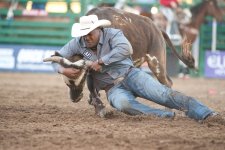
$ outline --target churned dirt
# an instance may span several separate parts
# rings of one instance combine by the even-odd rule
[[[68,98],[67,89],[59,75],[55,74],[0,73],[0,149],[5,150],[12,149],[33,150],[38,149],[51,150],[81,149],[86,150],[138,150],[151,150],[155,149],[160,150],[192,150],[225,150],[225,127],[216,122],[203,124],[195,121],[184,116],[179,112],[175,120],[155,118],[150,116],[140,116],[132,117],[115,111],[107,102],[104,92],[101,93],[101,97],[106,105],[107,109],[113,111],[113,115],[108,119],[100,118],[94,114],[94,108],[87,103],[88,91],[84,89],[84,98],[78,103],[72,103]],[[173,88],[186,94],[195,97],[208,106],[225,116],[225,80],[213,79],[193,78],[184,80],[184,79],[173,78],[174,85]],[[140,99],[142,102],[155,107],[164,109],[164,107]]]

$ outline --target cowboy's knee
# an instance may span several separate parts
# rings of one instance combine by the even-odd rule
[[[125,113],[129,115],[139,115],[144,114],[138,110],[137,109],[132,107],[128,100],[121,100],[120,103],[120,111]]]
[[[119,103],[120,107],[119,109],[122,111],[126,111],[126,110],[131,108],[131,106],[128,100],[123,100],[125,99],[119,101],[121,102]]]
[[[131,105],[128,100],[122,99],[116,101],[115,102],[113,105],[115,107],[119,110],[122,111],[126,111],[126,110],[131,108]]]

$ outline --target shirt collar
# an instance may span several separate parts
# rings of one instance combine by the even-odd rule
[[[99,44],[101,44],[102,46],[103,42],[103,30],[105,29],[101,30],[100,35]]]
[[[86,48],[86,45],[84,41],[83,37],[79,37],[79,41],[80,45],[82,48]]]

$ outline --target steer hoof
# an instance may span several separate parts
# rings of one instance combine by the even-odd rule
[[[105,107],[104,106],[98,110],[96,110],[98,108],[95,108],[95,110],[96,115],[102,118],[110,118],[113,114],[113,112],[111,111],[107,111]]]
[[[90,94],[89,96],[90,100],[89,98],[88,101],[89,104],[94,106],[95,110],[95,114],[100,117],[103,118],[110,118],[113,114],[113,112],[111,111],[107,111],[99,96],[98,94],[98,96],[94,96]]]

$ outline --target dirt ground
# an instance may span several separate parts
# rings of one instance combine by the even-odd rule
[[[99,118],[94,113],[94,108],[87,103],[88,93],[86,89],[84,92],[84,98],[78,103],[73,103],[68,99],[67,90],[60,76],[56,74],[0,73],[0,150],[17,149],[29,150],[42,149],[48,150],[51,149],[58,150],[75,149],[94,150],[98,149],[115,150],[149,150],[153,149],[162,150],[192,150],[225,150],[225,127],[216,123],[208,124],[202,124],[193,120],[183,116],[179,111],[178,116],[175,120],[157,118],[149,116],[140,116],[132,117],[115,111],[107,102],[104,92],[100,93],[108,110],[112,110],[114,113],[112,117],[108,119]],[[174,84],[173,88],[186,94],[195,97],[211,108],[219,112],[225,116],[225,80],[213,79],[194,78],[185,80],[176,78],[173,78]],[[164,107],[140,99],[139,100],[155,107],[164,109]]]

